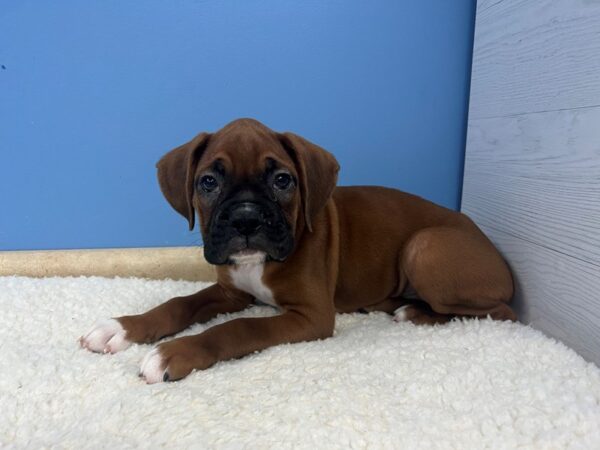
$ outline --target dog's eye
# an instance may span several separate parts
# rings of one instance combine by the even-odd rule
[[[214,176],[206,175],[202,177],[201,177],[198,184],[201,189],[206,192],[212,192],[216,189],[218,188],[218,183]]]
[[[292,178],[289,174],[285,173],[280,173],[275,176],[273,183],[274,187],[280,190],[284,190],[288,188],[292,182]]]

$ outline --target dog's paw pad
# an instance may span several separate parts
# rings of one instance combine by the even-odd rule
[[[108,319],[97,322],[88,333],[80,338],[79,342],[82,347],[94,352],[103,353],[115,353],[124,350],[132,344],[125,338],[126,332],[121,324],[116,319]]]
[[[145,380],[147,384],[152,384],[169,380],[169,376],[166,370],[166,365],[160,352],[157,346],[148,353],[146,355],[142,361],[140,368],[139,376]]]
[[[410,305],[405,305],[398,308],[394,311],[393,321],[397,322],[404,322],[409,321],[413,318],[415,310],[414,306],[409,304]]]

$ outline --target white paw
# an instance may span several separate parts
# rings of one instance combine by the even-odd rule
[[[114,319],[105,319],[97,322],[88,333],[79,339],[80,346],[94,352],[115,353],[124,350],[130,346],[131,342],[125,339],[126,332],[120,323]]]
[[[412,307],[412,305],[408,304],[409,305],[404,305],[398,308],[394,311],[394,315],[393,320],[396,322],[403,322],[408,320],[408,316],[406,310],[407,309]]]
[[[142,361],[139,374],[148,384],[152,384],[165,381],[165,377],[166,369],[163,364],[163,359],[159,352],[159,348],[155,347],[148,353],[146,355]]]

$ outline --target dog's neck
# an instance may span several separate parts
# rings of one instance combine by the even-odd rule
[[[229,272],[234,285],[239,289],[250,294],[258,300],[269,305],[277,307],[277,304],[269,287],[265,285],[262,279],[266,257],[264,252],[253,250],[245,250],[229,256],[234,263]]]

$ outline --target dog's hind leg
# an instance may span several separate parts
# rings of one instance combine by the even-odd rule
[[[425,310],[418,312],[413,308],[406,308],[400,312],[405,316],[414,315],[424,323],[428,322],[439,323],[442,319],[440,315],[450,318],[456,316],[466,316],[489,317],[499,320],[516,320],[516,316],[508,304],[513,294],[513,285],[512,276],[507,265],[493,245],[473,223],[465,217],[465,222],[459,227],[433,227],[418,231],[407,243],[402,254],[401,268],[420,299],[426,302],[431,309],[430,319],[424,319],[422,314]]]
[[[404,305],[396,309],[393,314],[393,320],[396,322],[411,322],[416,325],[426,325],[442,324],[447,322],[452,319],[453,315],[442,314],[434,312],[429,305],[421,301],[416,301]]]

